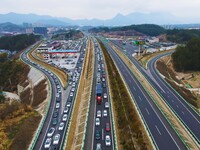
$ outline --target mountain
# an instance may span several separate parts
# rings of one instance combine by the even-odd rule
[[[7,32],[20,31],[21,31],[24,29],[18,25],[8,22],[4,22],[6,23],[0,23],[0,33],[2,31]]]
[[[54,17],[46,15],[26,14],[9,13],[7,14],[0,14],[0,23],[9,22],[16,24],[21,24],[25,22],[32,23],[42,24],[46,25],[63,26],[73,25],[86,26],[119,26],[135,24],[161,24],[159,25],[168,24],[174,24],[195,23],[199,23],[200,19],[194,18],[179,18],[168,13],[159,12],[155,13],[147,13],[149,14],[133,12],[127,15],[118,14],[114,17],[110,19],[105,20],[95,19],[79,19],[75,20],[68,18],[58,17]]]

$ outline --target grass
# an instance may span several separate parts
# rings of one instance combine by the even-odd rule
[[[33,56],[35,52],[34,51],[36,48],[32,50],[28,53],[29,58],[34,62],[37,62],[35,63],[39,64],[44,67],[56,74],[57,77],[58,75],[58,79],[59,78],[62,85],[64,88],[67,84],[67,81],[68,77],[66,73],[64,71],[50,65],[38,59],[37,59],[34,57]]]
[[[36,130],[41,118],[41,116],[29,106],[26,105],[15,101],[14,100],[11,104],[5,103],[6,104],[1,104],[0,109],[0,116],[1,120],[0,125],[0,149],[3,150],[8,150],[6,149],[15,150],[24,150],[28,148],[30,142],[31,142],[33,135],[35,131]]]

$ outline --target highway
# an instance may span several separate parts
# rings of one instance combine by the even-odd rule
[[[106,72],[105,68],[105,64],[103,61],[103,56],[102,52],[98,46],[96,46],[95,49],[95,62],[94,77],[93,82],[92,95],[90,105],[89,117],[87,127],[86,137],[86,141],[84,147],[85,150],[92,150],[90,149],[96,150],[97,146],[97,145],[101,145],[101,149],[106,150],[112,150],[114,149],[113,136],[113,129],[111,119],[111,108],[105,108],[105,102],[108,102],[110,105],[109,93],[107,85],[107,76],[105,76]],[[96,99],[96,86],[97,84],[101,84],[103,90],[102,91],[102,98],[103,100],[101,104],[97,104]],[[106,146],[105,141],[105,135],[109,135],[111,139],[111,144],[110,146]],[[97,117],[97,111],[101,112],[99,117],[98,115],[98,117],[100,120],[100,125],[96,125],[95,121]],[[110,128],[109,131],[106,131],[106,123],[109,123]],[[102,115],[105,109],[107,112],[107,116]],[[103,93],[107,93],[107,98],[103,98]],[[99,135],[95,135],[98,133],[99,131]]]
[[[175,92],[171,86],[169,86],[159,74],[156,70],[156,61],[161,57],[165,55],[167,55],[171,53],[161,54],[150,60],[147,67],[149,69],[145,70],[132,55],[136,49],[137,48],[139,48],[135,46],[131,46],[131,45],[127,43],[126,47],[126,51],[125,53],[122,49],[123,49],[122,44],[121,46],[116,42],[114,43],[121,47],[121,49],[129,58],[136,66],[156,90],[163,98],[167,104],[171,107],[172,110],[178,117],[193,136],[196,140],[199,145],[200,143],[200,117],[187,103],[180,95]]]
[[[122,75],[131,93],[135,100],[136,105],[139,107],[139,112],[141,113],[141,117],[145,120],[144,124],[145,123],[148,129],[154,144],[157,149],[167,150],[171,149],[175,150],[176,149],[186,149],[186,147],[170,125],[166,120],[160,111],[157,107],[143,88],[139,82],[134,76],[130,70],[126,65],[116,53],[107,43],[103,42],[105,45],[109,53],[116,64]]]
[[[41,150],[46,149],[44,145],[48,145],[49,149],[55,149],[53,150],[61,149],[63,146],[66,133],[69,123],[69,118],[71,117],[71,113],[72,111],[77,88],[79,81],[80,74],[82,70],[82,63],[85,55],[85,51],[83,49],[85,49],[86,45],[85,41],[83,45],[82,50],[76,66],[76,68],[69,80],[69,83],[66,90],[65,91],[59,82],[57,77],[50,71],[39,65],[35,63],[30,61],[27,57],[27,54],[31,49],[25,52],[21,55],[21,59],[26,63],[34,67],[44,73],[49,80],[51,85],[52,89],[50,92],[52,95],[49,109],[47,115],[46,113],[46,118],[41,130],[41,131],[34,146],[34,150]],[[55,130],[52,135],[48,137],[48,138],[52,138],[50,144],[47,144],[47,132],[48,134],[50,128],[54,128]],[[57,143],[53,143],[56,135],[60,135],[59,136]],[[71,92],[73,86],[75,89],[73,92],[73,96],[69,96],[70,90]],[[65,124],[64,125],[63,127],[60,131],[59,128],[61,122]],[[65,120],[63,120],[63,115],[67,116]],[[55,112],[57,112],[57,115],[54,115]],[[65,109],[68,111],[64,112],[64,110]],[[55,106],[58,104],[60,106]],[[52,123],[54,122],[55,124]]]

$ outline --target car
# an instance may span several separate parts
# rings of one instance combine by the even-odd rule
[[[110,146],[111,144],[111,140],[109,135],[106,135],[105,140],[105,144],[106,146]]]
[[[61,93],[61,91],[62,90],[58,89],[58,93]]]
[[[97,143],[96,148],[96,150],[103,150],[101,148],[101,144],[99,143]]]
[[[97,112],[97,117],[101,117],[101,111],[99,109]]]
[[[56,97],[59,98],[60,94],[58,93],[56,93]]]
[[[56,108],[57,110],[60,106],[60,103],[56,103]]]
[[[48,130],[47,137],[52,137],[53,133],[54,135],[55,130],[56,129],[52,127]]]
[[[70,107],[71,105],[71,103],[69,102],[67,102],[67,107]]]
[[[108,123],[106,123],[105,129],[106,131],[110,131],[110,124]]]
[[[96,126],[99,126],[100,124],[100,119],[98,118],[97,117],[95,122]]]
[[[76,85],[76,83],[74,81],[72,84],[72,87],[75,87]]]
[[[75,90],[74,86],[71,90],[73,93]]]
[[[98,130],[96,130],[96,140],[99,140],[101,137],[101,132]]]
[[[105,82],[105,78],[102,78],[102,82]]]
[[[106,99],[107,97],[107,93],[104,93],[103,97]]]
[[[63,130],[64,128],[64,124],[65,126],[64,122],[61,122],[59,125],[58,130]]]
[[[60,134],[56,134],[53,138],[53,145],[57,145],[59,142],[60,138]]]
[[[62,118],[63,121],[67,121],[67,114],[64,114]]]
[[[108,116],[108,114],[107,110],[104,110],[103,112],[103,116],[106,117]]]
[[[47,138],[45,142],[44,148],[45,147],[46,148],[50,148],[51,143],[52,139],[51,138]]]
[[[57,125],[57,118],[53,118],[52,123],[53,126]]]
[[[69,85],[72,85],[72,82],[69,82]]]
[[[60,85],[57,85],[57,89],[61,88],[60,87]]]
[[[69,111],[68,107],[65,107],[64,109],[64,113],[68,113],[68,109]]]
[[[105,102],[105,108],[109,108],[109,102]]]
[[[55,119],[58,115],[58,112],[56,110],[53,114],[53,116]]]
[[[102,86],[104,88],[106,88],[106,83],[103,83]]]
[[[70,92],[70,97],[73,97],[73,92]]]

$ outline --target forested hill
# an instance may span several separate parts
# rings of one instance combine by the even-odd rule
[[[96,32],[94,33],[101,32],[106,32],[119,31],[123,31],[134,30],[141,33],[151,36],[156,36],[164,33],[167,31],[164,28],[158,25],[150,24],[143,24],[139,25],[134,25],[119,27],[115,27],[109,28],[107,27],[93,28],[88,31],[92,32]]]
[[[173,63],[176,70],[179,71],[185,72],[186,71],[200,71],[200,38],[193,38],[185,45],[187,46],[181,46],[177,47],[176,51],[172,54]]]
[[[19,51],[31,45],[40,39],[40,36],[38,35],[28,34],[30,35],[24,34],[19,34],[21,35],[9,36],[4,36],[0,38],[0,49],[4,49],[14,51]]]

